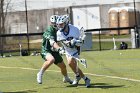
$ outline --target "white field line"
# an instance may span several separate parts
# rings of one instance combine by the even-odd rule
[[[140,80],[136,79],[129,78],[123,77],[114,76],[104,75],[95,74],[89,73],[83,73],[85,74],[93,76],[102,77],[110,78],[115,79],[125,80],[128,81],[139,82],[140,84]],[[0,68],[8,68],[13,69],[11,68],[16,69],[30,70],[40,70],[38,69],[31,68],[19,67],[10,67],[4,66],[0,66]],[[60,71],[52,70],[46,70],[52,72],[57,72],[58,73],[59,72],[60,74]],[[70,73],[74,73],[72,72],[67,72]]]
[[[102,75],[89,73],[83,73],[85,74],[93,76],[103,77],[110,78],[123,80],[136,82],[140,82],[140,80],[136,79],[129,78],[123,77],[114,76]]]

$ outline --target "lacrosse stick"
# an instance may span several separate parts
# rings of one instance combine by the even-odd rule
[[[86,68],[87,68],[87,64],[86,60],[82,58],[83,59],[80,59],[69,54],[65,53],[64,54],[73,58],[78,61],[77,64],[78,67],[78,62],[79,62]]]
[[[86,36],[85,33],[85,29],[82,27],[81,26],[80,33],[80,37],[79,37],[83,42],[83,44]]]
[[[64,54],[73,58],[76,60],[77,60],[76,63],[77,64],[76,67],[76,74],[79,75],[79,70],[78,72],[79,68],[78,70],[79,65],[79,61],[85,68],[87,68],[87,64],[85,59],[80,59],[69,54],[65,53]]]

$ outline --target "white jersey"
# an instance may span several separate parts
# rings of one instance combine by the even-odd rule
[[[59,30],[57,32],[57,41],[60,41],[65,49],[66,53],[73,56],[77,56],[78,54],[78,49],[77,51],[76,47],[71,48],[67,46],[64,44],[63,45],[63,41],[69,41],[74,38],[77,39],[79,39],[80,35],[80,32],[78,28],[70,24],[68,25],[69,27],[69,29],[67,33],[63,32]]]

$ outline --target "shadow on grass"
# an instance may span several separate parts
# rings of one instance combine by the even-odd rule
[[[1,93],[37,93],[37,91],[32,90],[28,90],[26,91],[22,91],[10,92],[0,92]]]
[[[92,83],[90,87],[87,88],[99,88],[104,89],[115,88],[124,87],[124,85],[116,85],[105,83],[93,83],[93,85]],[[75,85],[69,85],[66,87],[78,87]],[[85,84],[78,84],[78,86],[85,86]]]
[[[24,92],[0,92],[1,93],[28,93],[30,92],[26,92],[22,91]]]
[[[104,83],[94,83],[96,84],[92,84],[91,87],[92,88],[100,88],[105,89],[114,88],[118,88],[126,86],[124,85],[116,85]]]

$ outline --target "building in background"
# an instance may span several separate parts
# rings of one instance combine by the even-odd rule
[[[28,19],[28,25],[29,33],[33,33],[42,32],[49,23],[49,17],[53,14],[69,14],[71,18],[71,23],[79,27],[83,27],[86,29],[105,28],[111,27],[110,26],[109,14],[108,11],[113,7],[119,7],[117,8],[126,7],[134,7],[134,3],[133,0],[109,0],[111,1],[105,0],[62,0],[26,0],[27,1]],[[25,30],[26,24],[25,5],[25,0],[16,0],[12,0],[11,3],[13,6],[9,11],[7,16],[6,25],[6,33],[23,33],[27,32]],[[136,0],[136,6],[138,12],[140,9],[140,1],[138,0]],[[139,19],[138,22],[140,21]]]

